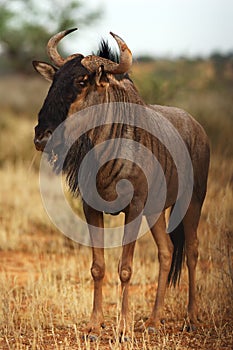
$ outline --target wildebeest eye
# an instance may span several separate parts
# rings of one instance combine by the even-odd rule
[[[85,86],[86,84],[86,82],[84,81],[80,81],[78,84],[81,86]]]
[[[86,75],[84,76],[79,76],[79,77],[75,79],[75,85],[78,87],[85,87],[87,84],[88,80],[88,76]]]

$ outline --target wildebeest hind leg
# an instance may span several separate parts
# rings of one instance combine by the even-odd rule
[[[169,236],[166,232],[165,216],[163,212],[155,224],[153,224],[154,221],[153,216],[147,216],[147,220],[151,230],[152,235],[158,247],[159,268],[158,287],[155,302],[150,317],[140,329],[141,330],[146,329],[153,332],[160,325],[163,311],[165,293],[167,285],[168,276],[170,269],[172,259],[173,247],[172,243]]]
[[[200,203],[196,199],[192,199],[188,210],[183,220],[184,229],[185,237],[185,248],[187,259],[187,263],[189,279],[189,290],[188,313],[188,329],[195,329],[195,325],[198,323],[198,319],[197,315],[198,311],[197,309],[196,294],[196,268],[198,257],[198,246],[197,229],[200,217],[201,207]]]

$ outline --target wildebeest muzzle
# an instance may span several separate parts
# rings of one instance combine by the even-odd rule
[[[37,134],[37,131],[35,134],[34,142],[35,146],[38,151],[44,151],[46,145],[52,134],[53,133],[49,130],[46,130],[45,132],[41,134]]]

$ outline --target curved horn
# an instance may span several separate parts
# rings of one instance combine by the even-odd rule
[[[129,71],[132,65],[132,54],[130,50],[124,41],[117,35],[111,32],[109,33],[113,36],[117,43],[120,51],[120,60],[119,64],[107,59],[97,56],[91,55],[86,57],[82,59],[81,64],[87,69],[92,72],[96,72],[97,68],[103,65],[105,71],[114,74],[121,74],[125,73]]]
[[[65,59],[61,57],[57,50],[57,46],[61,39],[63,38],[70,33],[76,30],[77,30],[77,28],[73,28],[68,30],[62,31],[56,34],[49,39],[47,46],[47,53],[52,62],[58,67],[61,67],[67,60],[76,56],[77,55],[72,55]]]

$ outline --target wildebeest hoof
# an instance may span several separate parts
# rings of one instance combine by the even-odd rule
[[[98,335],[94,334],[88,334],[83,336],[83,340],[88,340],[92,343],[95,343],[98,339]]]
[[[98,335],[94,334],[90,334],[86,335],[82,335],[84,336],[82,337],[84,341],[88,341],[89,340],[91,342],[96,342],[98,339]]]
[[[89,334],[91,335],[88,335],[88,339],[92,342],[96,342],[98,340],[98,336],[93,334]]]
[[[146,329],[146,330],[149,334],[156,333],[156,328],[152,326],[148,326]]]
[[[197,326],[195,324],[188,322],[190,323],[185,323],[182,328],[182,331],[185,331],[190,333],[195,331],[197,330]]]
[[[122,343],[129,342],[130,340],[130,338],[129,337],[125,335],[121,335],[119,339],[119,342]]]
[[[140,325],[142,326],[140,326],[136,328],[135,329],[136,332],[148,332],[146,333],[150,334],[156,333],[156,327],[152,326]]]
[[[190,322],[190,324],[186,326],[186,331],[188,332],[192,332],[197,330],[197,326],[195,324],[191,324]]]

